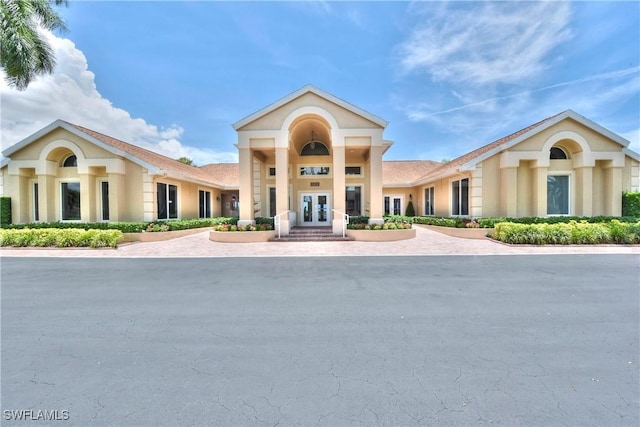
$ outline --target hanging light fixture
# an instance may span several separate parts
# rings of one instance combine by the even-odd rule
[[[314,132],[312,129],[311,135],[310,146],[311,150],[314,150],[316,142],[314,136]]]

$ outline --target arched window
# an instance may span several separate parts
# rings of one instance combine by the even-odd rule
[[[553,160],[557,160],[559,159],[564,160],[568,159],[567,153],[562,148],[558,147],[552,147],[550,150],[550,159]]]
[[[301,156],[328,156],[329,152],[328,148],[322,143],[318,141],[311,141],[305,145],[301,151]]]
[[[77,159],[76,155],[68,155],[70,156],[66,157],[62,164],[62,167],[77,167]]]

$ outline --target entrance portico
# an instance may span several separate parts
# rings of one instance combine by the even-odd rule
[[[287,234],[291,226],[308,226],[331,225],[335,234],[341,234],[344,214],[369,216],[372,222],[383,222],[382,189],[382,155],[393,143],[382,138],[387,122],[313,86],[308,85],[234,124],[237,132],[240,168],[240,225],[254,223],[257,217],[280,217],[282,234]]]

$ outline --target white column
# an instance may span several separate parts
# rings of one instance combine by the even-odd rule
[[[254,223],[253,210],[253,165],[251,149],[249,148],[239,148],[239,158],[240,180],[239,184],[240,209],[238,226],[243,226]]]
[[[380,224],[384,223],[383,214],[382,167],[382,161],[383,147],[380,145],[370,146],[370,152],[369,159],[370,165],[369,182],[370,190],[369,188],[370,198],[369,202],[370,210],[370,217],[369,222],[375,224]]]
[[[289,151],[288,147],[278,147],[275,149],[276,153],[276,215],[278,215],[289,210],[289,182],[288,173]],[[283,235],[289,234],[289,215],[283,215],[280,217],[280,234]]]
[[[346,213],[345,165],[345,150],[344,141],[333,141],[333,208],[339,212]],[[343,230],[343,225],[344,217],[340,213],[332,212],[333,221],[332,224],[333,233],[342,235]]]

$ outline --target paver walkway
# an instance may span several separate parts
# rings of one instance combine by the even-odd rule
[[[485,239],[467,239],[453,237],[417,226],[416,238],[397,242],[313,242],[221,243],[210,241],[208,231],[167,241],[125,244],[116,249],[95,249],[79,248],[75,249],[41,248],[3,248],[0,252],[1,257],[21,256],[40,257],[98,257],[102,258],[123,257],[131,258],[186,257],[245,257],[304,256],[412,256],[435,255],[507,255],[530,254],[640,254],[640,246],[621,245],[521,246],[506,245]]]

